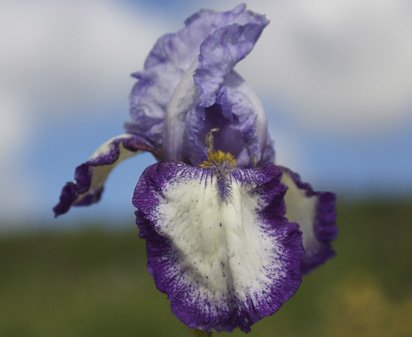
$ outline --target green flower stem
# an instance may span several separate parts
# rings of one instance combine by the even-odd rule
[[[212,333],[211,332],[207,332],[199,330],[191,330],[191,336],[194,337],[212,337]]]

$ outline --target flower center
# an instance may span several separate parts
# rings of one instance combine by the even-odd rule
[[[202,162],[200,165],[201,168],[208,168],[225,166],[229,168],[235,168],[237,163],[235,157],[230,153],[225,152],[218,150],[220,151],[209,151],[208,154],[208,159]]]
[[[228,152],[224,152],[220,150],[216,151],[214,149],[214,134],[220,130],[219,128],[213,128],[206,134],[205,141],[208,151],[208,158],[199,165],[199,167],[204,168],[218,168],[217,173],[225,173],[226,169],[231,169],[236,167],[237,163],[236,159],[232,154]]]

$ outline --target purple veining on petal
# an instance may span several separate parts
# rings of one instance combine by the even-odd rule
[[[219,174],[217,175],[216,176],[218,189],[219,191],[219,195],[221,199],[222,202],[224,202],[228,200],[230,198],[231,194],[231,183],[229,179],[227,179],[227,176],[222,174],[217,173]]]
[[[120,159],[121,160],[125,159],[120,157],[122,152],[129,152],[123,157],[129,157],[139,151],[147,151],[152,153],[159,158],[161,155],[150,143],[141,137],[133,135],[124,135],[116,137],[108,143],[103,145],[88,161],[78,166],[75,171],[75,178],[74,182],[67,182],[63,188],[61,193],[59,202],[53,209],[55,216],[61,215],[67,212],[73,206],[87,206],[99,201],[104,189],[104,183],[108,175]]]
[[[244,53],[245,46],[251,44],[245,40],[254,38],[256,28],[247,25],[259,25],[265,20],[263,16],[247,11],[245,5],[240,5],[232,10],[225,12],[218,12],[210,10],[202,10],[188,18],[185,22],[185,27],[176,33],[166,34],[157,41],[146,60],[143,71],[132,74],[138,81],[134,86],[130,95],[130,109],[131,121],[125,124],[126,132],[142,135],[158,147],[162,144],[163,140],[164,121],[168,105],[175,90],[190,66],[199,57],[201,44],[222,27],[234,24],[244,27],[243,30],[251,30],[242,34],[242,46],[239,50]]]
[[[281,171],[272,164],[262,169],[232,170],[228,177],[238,188],[242,188],[247,195],[242,197],[259,200],[254,209],[254,222],[245,224],[244,230],[252,230],[251,234],[240,240],[245,246],[233,246],[230,230],[232,223],[218,212],[227,212],[230,206],[213,206],[213,203],[205,207],[197,204],[211,199],[203,199],[202,193],[195,191],[193,197],[185,195],[191,203],[186,205],[176,192],[190,184],[204,190],[207,196],[213,195],[210,189],[206,193],[206,186],[213,186],[213,172],[208,169],[194,168],[179,162],[160,162],[147,168],[141,177],[136,187],[132,203],[137,208],[136,217],[140,237],[147,239],[148,269],[155,281],[157,288],[168,295],[173,313],[189,327],[209,331],[232,331],[236,326],[246,332],[250,331],[250,326],[264,317],[272,314],[294,294],[300,283],[300,265],[303,252],[300,233],[296,224],[290,223],[284,218],[285,208],[283,198],[286,187],[280,183]],[[186,217],[191,217],[192,213],[185,213],[186,208],[194,212],[197,206],[201,213],[211,210],[209,214],[223,222],[212,222],[205,227],[214,225],[211,233],[217,233],[216,239],[225,241],[228,259],[213,261],[217,265],[210,266],[210,270],[224,270],[222,279],[226,283],[217,285],[203,273],[200,262],[197,270],[195,257],[191,253],[187,256],[183,253],[190,244],[196,244],[207,239],[207,233],[202,225],[199,230],[205,235],[203,240],[196,242],[200,236],[192,236],[190,241],[178,236],[197,227],[196,222],[191,221],[191,226],[181,231],[181,222],[175,227],[172,218],[181,213]],[[274,259],[273,255],[264,255],[271,263],[263,266],[260,273],[253,274],[250,279],[241,275],[245,268],[236,264],[245,260],[233,253],[239,251],[248,254],[258,247],[266,247],[268,243],[272,244],[270,254],[279,253]],[[260,244],[255,247],[248,246],[248,242],[254,234]],[[165,218],[164,207],[171,209],[170,218]],[[202,249],[196,246],[195,254],[199,255]],[[258,259],[253,261],[253,266],[262,262]],[[246,279],[251,284],[246,287],[243,283]],[[242,203],[244,212],[248,205]],[[208,259],[206,252],[202,259]],[[266,273],[265,277],[261,278],[261,273]],[[210,218],[200,217],[203,221]],[[175,207],[174,203],[184,208]],[[182,248],[180,240],[185,244]]]
[[[282,171],[289,176],[297,187],[304,192],[306,197],[315,197],[317,200],[313,222],[313,231],[315,235],[312,241],[306,249],[302,264],[302,272],[306,274],[335,255],[331,242],[336,239],[338,232],[336,224],[336,195],[330,192],[320,192],[314,191],[311,185],[302,181],[300,176],[296,173],[287,168],[281,167]]]

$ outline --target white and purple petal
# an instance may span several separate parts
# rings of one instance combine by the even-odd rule
[[[336,195],[330,192],[316,192],[309,184],[302,181],[299,175],[289,169],[282,167],[283,174],[282,179],[282,183],[288,187],[285,197],[286,209],[286,216],[289,221],[297,223],[302,231],[302,237],[305,253],[302,263],[302,272],[307,273],[327,260],[335,255],[331,242],[337,237],[336,214]]]
[[[90,205],[99,201],[101,197],[106,179],[115,166],[122,161],[131,157],[142,151],[148,151],[159,157],[161,156],[148,141],[141,137],[129,134],[123,134],[113,138],[101,145],[92,155],[89,160],[77,167],[75,171],[75,181],[66,183],[62,190],[59,202],[53,209],[55,216],[58,216],[67,212],[73,206],[85,206]]]
[[[251,325],[264,317],[272,314],[295,293],[301,278],[300,264],[303,252],[300,232],[297,225],[288,222],[284,216],[285,209],[283,197],[287,188],[280,182],[282,172],[272,164],[262,169],[235,169],[223,172],[212,169],[195,168],[180,162],[160,162],[146,169],[136,187],[133,200],[134,206],[138,209],[136,213],[140,236],[147,240],[148,268],[159,290],[167,294],[173,311],[177,317],[190,327],[207,331],[230,331],[238,327],[247,333]]]

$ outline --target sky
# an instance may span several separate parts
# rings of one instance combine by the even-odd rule
[[[28,227],[47,225],[69,226],[84,219],[118,223],[133,220],[132,192],[143,169],[155,161],[148,155],[141,155],[119,165],[110,177],[101,204],[88,208],[79,208],[54,221],[50,208],[56,203],[62,185],[73,178],[74,167],[84,161],[104,141],[122,132],[123,123],[128,119],[128,96],[134,81],[129,74],[141,69],[145,58],[158,37],[181,28],[185,18],[200,8],[230,9],[236,5],[236,1],[155,1],[98,0],[46,1],[0,0],[0,186],[3,196],[0,206],[0,228],[15,226]],[[318,189],[335,191],[343,198],[376,196],[398,198],[412,195],[412,39],[412,4],[405,0],[255,0],[248,3],[250,10],[266,14],[271,22],[250,55],[238,65],[237,70],[255,89],[261,98],[268,115],[269,128],[275,141],[278,162],[292,168]]]

